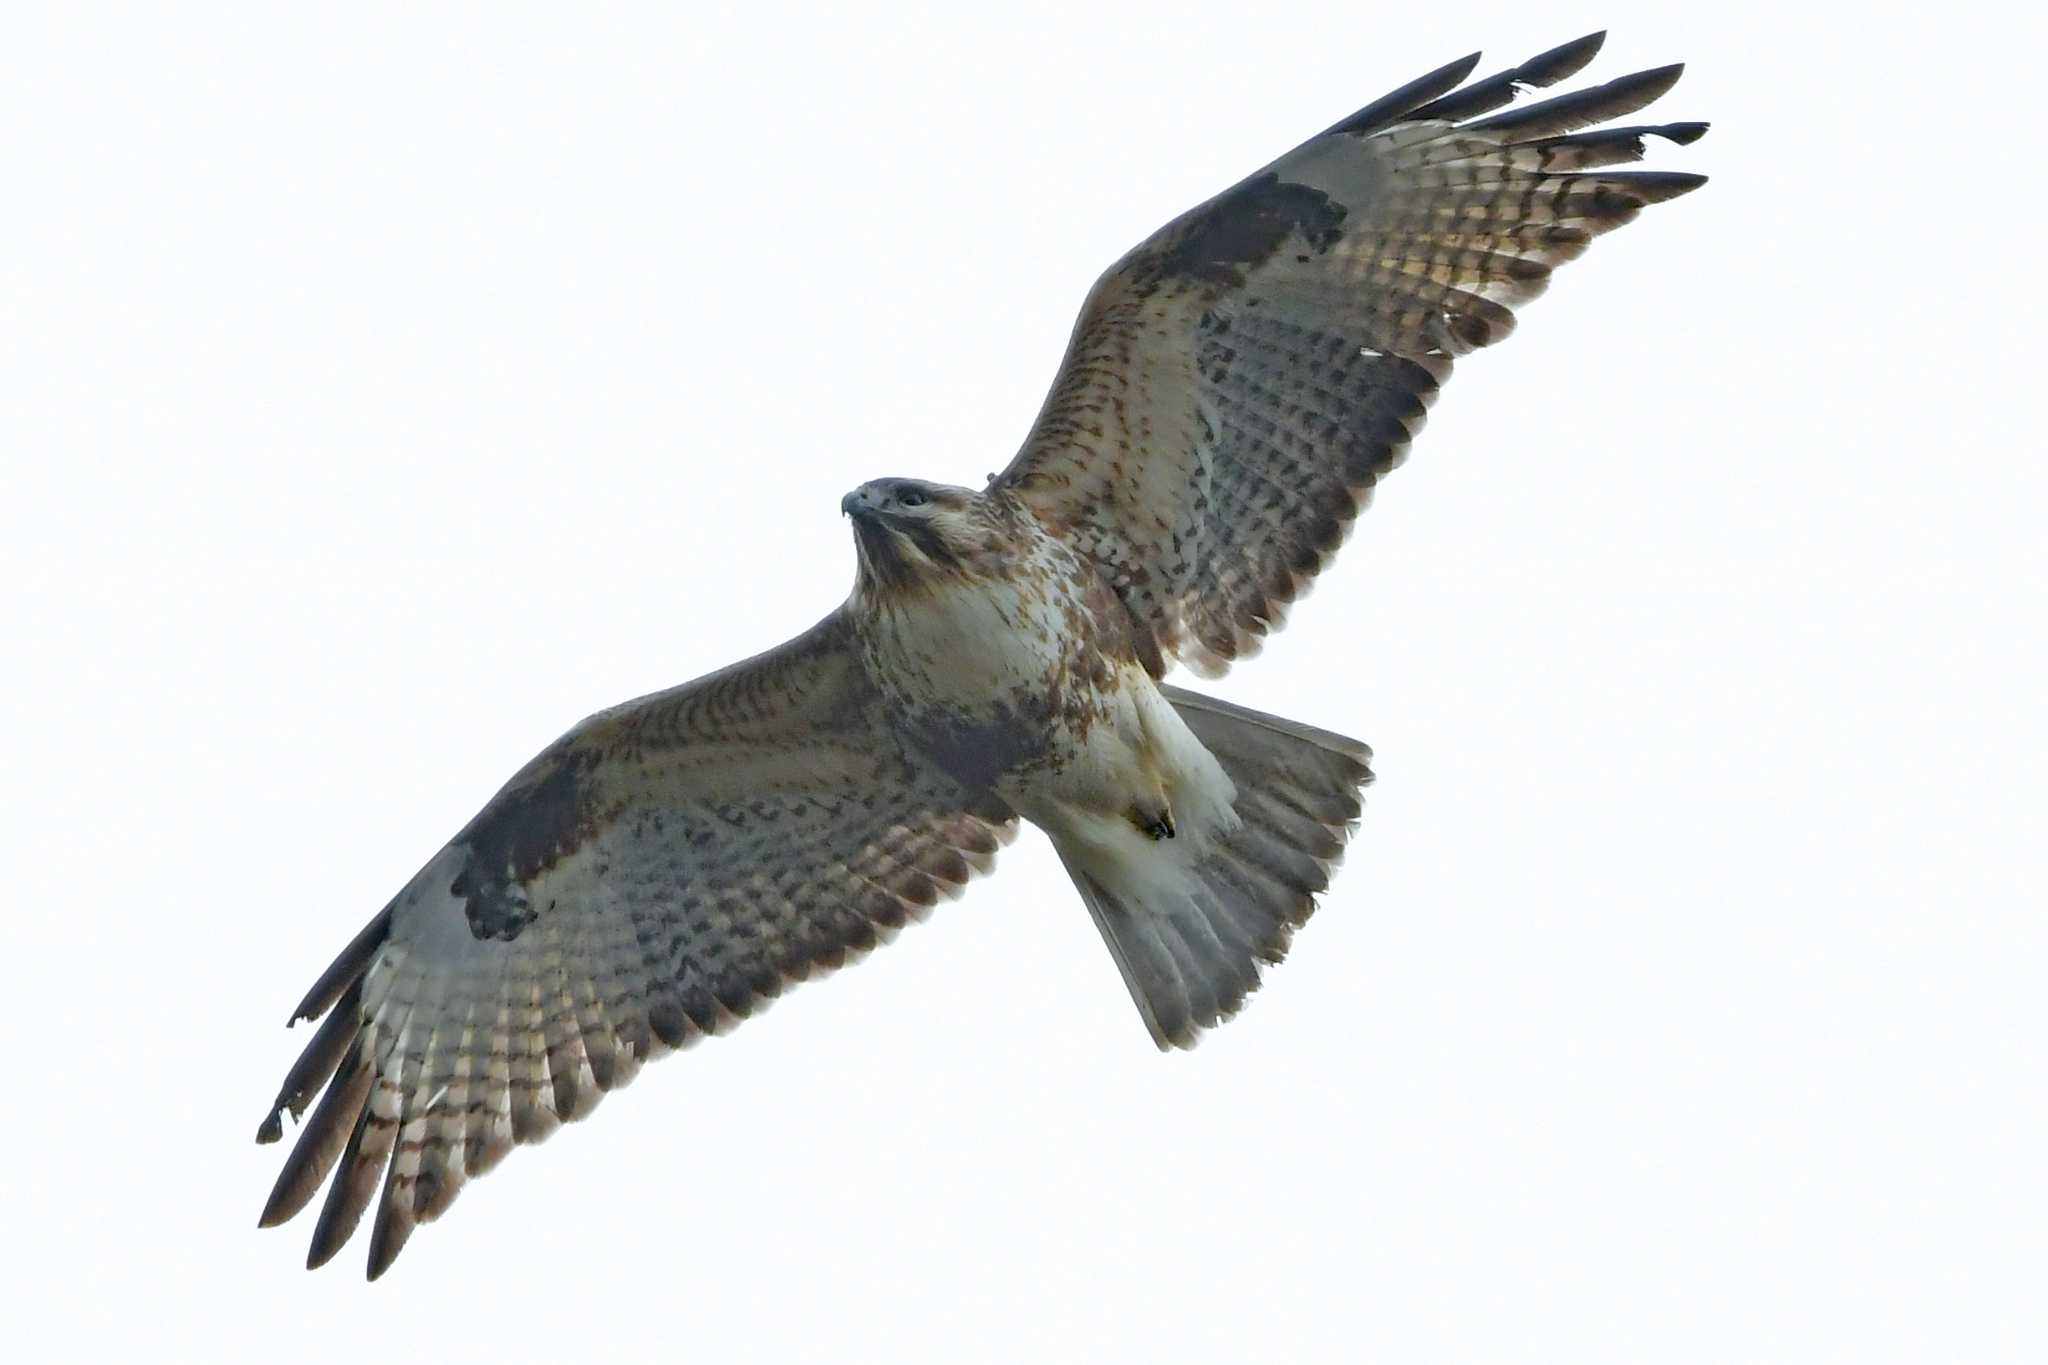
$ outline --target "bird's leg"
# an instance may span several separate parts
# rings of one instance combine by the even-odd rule
[[[1127,816],[1137,829],[1155,841],[1175,838],[1176,832],[1170,810],[1162,806],[1155,811],[1148,811],[1134,805]]]

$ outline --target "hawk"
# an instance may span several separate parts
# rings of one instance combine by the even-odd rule
[[[1237,1011],[1326,890],[1371,776],[1363,743],[1166,684],[1173,663],[1212,677],[1253,652],[1339,547],[1378,479],[1399,463],[1457,356],[1505,338],[1521,305],[1596,236],[1704,183],[1698,175],[1610,169],[1642,158],[1649,137],[1690,144],[1705,123],[1609,126],[1669,91],[1682,68],[1666,66],[1502,113],[1521,92],[1577,73],[1602,45],[1597,33],[1470,84],[1476,54],[1405,84],[1164,227],[1110,268],[1089,294],[1045,404],[1013,462],[979,491],[901,477],[870,481],[843,498],[858,553],[847,600],[798,638],[701,679],[591,715],[523,768],[342,951],[292,1015],[323,1022],[284,1081],[257,1140],[270,1143],[320,1095],[260,1217],[266,1227],[297,1215],[332,1172],[308,1264],[331,1259],[376,1198],[368,1274],[381,1275],[419,1223],[442,1215],[468,1180],[592,1108],[650,1059],[730,1028],[789,987],[856,959],[968,883],[1027,820],[1050,836],[1156,1044],[1181,1048]]]

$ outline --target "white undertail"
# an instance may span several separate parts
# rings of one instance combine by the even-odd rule
[[[1177,790],[1192,804],[1174,809],[1174,836],[1155,839],[1126,820],[1045,823],[1064,864],[1083,896],[1155,1041],[1161,1048],[1193,1046],[1201,1031],[1232,1016],[1259,982],[1260,964],[1282,960],[1295,929],[1311,915],[1361,808],[1359,792],[1371,779],[1368,747],[1348,738],[1167,686],[1152,694],[1172,709],[1179,767],[1189,780]]]

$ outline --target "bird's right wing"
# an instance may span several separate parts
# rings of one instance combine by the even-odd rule
[[[1607,170],[1642,157],[1647,136],[1688,144],[1706,130],[1703,122],[1585,128],[1638,111],[1672,87],[1681,69],[1667,66],[1496,115],[1522,89],[1550,85],[1580,70],[1601,46],[1597,33],[1467,85],[1477,55],[1410,82],[1161,229],[1104,274],[1085,303],[1059,373],[1023,449],[995,482],[1092,560],[1165,651],[1212,676],[1253,651],[1335,552],[1379,477],[1399,462],[1456,357],[1507,336],[1515,307],[1542,291],[1554,267],[1582,253],[1591,238],[1701,184],[1703,176]]]
[[[303,1209],[331,1168],[336,1171],[313,1237],[309,1265],[324,1263],[348,1238],[383,1180],[368,1265],[373,1278],[389,1265],[415,1224],[440,1215],[466,1180],[588,1110],[649,1058],[729,1027],[790,985],[855,959],[988,867],[1016,825],[1006,808],[906,754],[886,727],[842,611],[788,644],[703,679],[590,717],[532,762],[369,924],[312,989],[293,1018],[328,1017],[288,1076],[257,1138],[277,1141],[285,1109],[298,1116],[324,1084],[260,1220],[272,1226]]]

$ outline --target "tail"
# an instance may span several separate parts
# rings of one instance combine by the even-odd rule
[[[1083,896],[1155,1041],[1160,1048],[1194,1046],[1200,1032],[1233,1016],[1260,981],[1260,964],[1281,961],[1295,931],[1313,912],[1361,809],[1360,790],[1372,781],[1369,747],[1342,736],[1174,688],[1161,688],[1176,714],[1235,783],[1236,827],[1219,831],[1174,875],[1103,855],[1077,841],[1054,840],[1064,864]],[[1179,851],[1173,841],[1154,845],[1162,865]]]

